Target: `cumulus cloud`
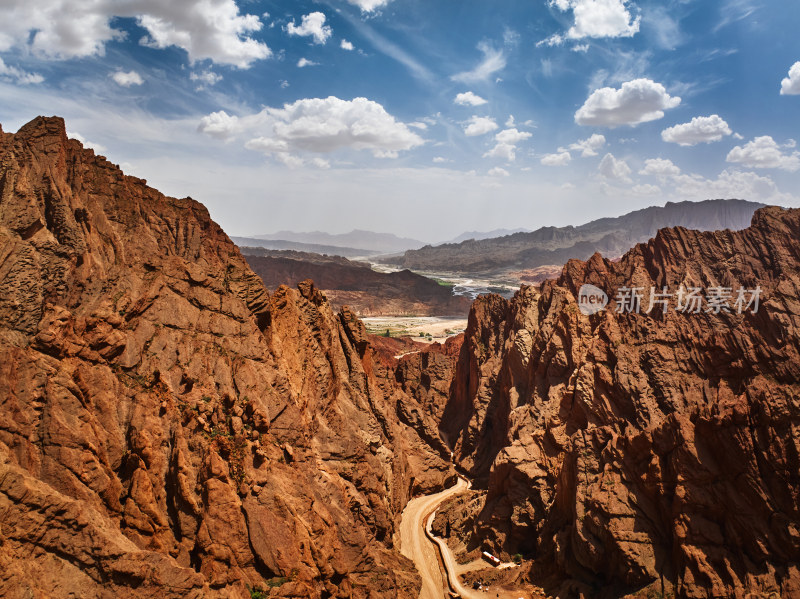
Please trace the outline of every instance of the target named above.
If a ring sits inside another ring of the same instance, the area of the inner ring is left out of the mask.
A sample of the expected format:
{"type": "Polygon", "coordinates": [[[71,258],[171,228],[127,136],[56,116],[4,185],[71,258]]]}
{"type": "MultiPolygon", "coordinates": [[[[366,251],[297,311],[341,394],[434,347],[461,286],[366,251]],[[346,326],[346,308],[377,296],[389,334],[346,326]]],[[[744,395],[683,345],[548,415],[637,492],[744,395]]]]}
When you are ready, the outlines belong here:
{"type": "Polygon", "coordinates": [[[511,174],[505,169],[498,167],[496,167],[489,170],[488,173],[489,176],[498,177],[507,177],[511,174]]]}
{"type": "Polygon", "coordinates": [[[310,60],[304,57],[299,59],[297,63],[297,67],[302,68],[309,66],[318,66],[319,63],[310,60]]]}
{"type": "Polygon", "coordinates": [[[503,51],[495,48],[486,42],[480,42],[477,47],[479,51],[483,54],[483,59],[474,69],[456,74],[451,77],[452,80],[465,83],[469,83],[488,80],[493,74],[505,68],[507,60],[503,51]]]}
{"type": "MultiPolygon", "coordinates": [[[[580,151],[582,157],[587,157],[596,156],[598,152],[606,143],[606,137],[600,134],[592,134],[589,138],[577,141],[568,147],[569,150],[580,151]]],[[[559,149],[563,152],[566,150],[559,149]]]]}
{"type": "Polygon", "coordinates": [[[523,132],[519,131],[515,128],[508,128],[496,134],[495,139],[499,142],[504,143],[515,144],[528,139],[533,135],[529,132],[523,132]]]}
{"type": "Polygon", "coordinates": [[[667,159],[656,158],[654,159],[647,159],[645,162],[645,167],[639,171],[639,174],[647,176],[666,177],[679,175],[682,171],[673,162],[667,159]]]}
{"type": "Polygon", "coordinates": [[[510,128],[497,133],[495,136],[496,145],[483,156],[486,157],[500,158],[512,163],[516,157],[517,144],[533,136],[528,132],[521,132],[514,128],[510,128]]]}
{"type": "Polygon", "coordinates": [[[308,37],[312,37],[316,44],[325,44],[332,35],[332,27],[325,25],[326,17],[323,12],[313,12],[302,16],[301,23],[298,27],[293,21],[286,25],[286,30],[289,35],[308,37]]]}
{"type": "Polygon", "coordinates": [[[348,0],[349,3],[358,7],[364,12],[372,12],[389,4],[390,0],[348,0]]]}
{"type": "Polygon", "coordinates": [[[239,120],[237,116],[233,115],[228,115],[224,110],[212,113],[202,118],[198,130],[210,136],[220,139],[227,139],[235,135],[239,130],[239,120]]]}
{"type": "Polygon", "coordinates": [[[468,92],[458,93],[455,98],[453,103],[466,106],[477,106],[486,104],[487,100],[475,94],[471,91],[466,91],[468,92]]]}
{"type": "Polygon", "coordinates": [[[617,180],[628,183],[631,183],[630,175],[632,171],[625,161],[616,159],[611,153],[607,153],[601,161],[599,167],[600,174],[606,179],[613,180],[617,180]]]}
{"type": "Polygon", "coordinates": [[[641,185],[636,185],[631,188],[632,192],[638,195],[658,195],[661,193],[661,189],[658,186],[650,184],[639,184],[641,185]]]}
{"type": "Polygon", "coordinates": [[[302,99],[279,108],[268,107],[256,114],[243,117],[230,116],[223,111],[210,114],[201,120],[199,130],[209,135],[223,139],[247,135],[245,147],[265,153],[290,166],[298,166],[307,162],[298,154],[307,153],[329,153],[340,149],[369,150],[377,157],[387,158],[396,157],[400,151],[408,150],[423,144],[422,138],[385,111],[382,105],[365,98],[358,98],[348,101],[333,97],[302,99]]]}
{"type": "Polygon", "coordinates": [[[662,84],[643,78],[623,83],[620,89],[606,87],[595,90],[587,99],[583,106],[575,113],[575,122],[580,125],[615,127],[622,125],[634,126],[638,124],[663,118],[665,110],[673,108],[680,104],[682,98],[670,96],[662,84]]]}
{"type": "Polygon", "coordinates": [[[781,86],[780,95],[796,95],[800,94],[800,60],[792,65],[788,73],[788,76],[781,81],[781,86]]]}
{"type": "Polygon", "coordinates": [[[707,179],[696,174],[688,175],[680,175],[673,178],[677,195],[689,198],[714,198],[733,197],[772,203],[784,203],[791,202],[792,198],[786,194],[780,192],[772,179],[749,172],[734,170],[725,170],[715,179],[707,179]]]}
{"type": "Polygon", "coordinates": [[[564,151],[559,153],[547,154],[542,157],[540,161],[542,165],[549,166],[565,166],[569,164],[571,160],[571,156],[569,152],[564,151]]]}
{"type": "Polygon", "coordinates": [[[267,58],[272,54],[267,45],[254,39],[249,35],[263,28],[259,16],[240,13],[235,0],[184,0],[168,2],[154,2],[150,0],[127,0],[123,2],[87,2],[83,0],[37,0],[37,2],[13,2],[9,17],[0,20],[0,52],[16,47],[23,48],[42,58],[59,59],[103,55],[107,42],[124,37],[123,32],[110,26],[115,17],[135,18],[148,34],[140,41],[145,45],[157,48],[177,47],[186,51],[191,62],[208,59],[216,63],[248,68],[254,61],[267,58]]]}
{"type": "Polygon", "coordinates": [[[487,117],[481,117],[474,115],[469,120],[464,128],[465,135],[470,136],[474,136],[483,135],[495,130],[499,127],[493,118],[487,117]]]}
{"type": "Polygon", "coordinates": [[[202,87],[210,87],[221,81],[223,77],[209,69],[208,70],[197,72],[192,72],[189,77],[191,81],[195,81],[202,87]]]}
{"type": "Polygon", "coordinates": [[[340,45],[341,48],[345,50],[350,51],[354,50],[354,45],[346,39],[342,39],[340,45]]]}
{"type": "Polygon", "coordinates": [[[800,170],[800,152],[784,153],[784,149],[794,148],[796,144],[792,141],[782,146],[776,143],[771,136],[760,136],[742,146],[736,146],[728,154],[726,160],[732,163],[739,163],[752,168],[769,168],[793,171],[800,170]]]}
{"type": "Polygon", "coordinates": [[[574,18],[574,23],[564,35],[557,34],[551,37],[548,45],[556,45],[562,43],[564,39],[603,38],[631,37],[639,31],[640,16],[633,17],[627,5],[627,0],[550,0],[549,4],[564,12],[572,10],[574,18]]]}
{"type": "Polygon", "coordinates": [[[35,84],[43,82],[44,78],[40,75],[36,73],[30,73],[9,65],[6,65],[0,57],[0,79],[9,79],[21,84],[35,84]]]}
{"type": "Polygon", "coordinates": [[[678,144],[682,146],[692,146],[702,143],[708,143],[719,141],[724,137],[733,133],[726,121],[714,113],[713,115],[706,117],[695,117],[688,123],[679,124],[662,131],[661,136],[664,141],[678,144]]]}
{"type": "Polygon", "coordinates": [[[119,85],[125,87],[137,86],[141,85],[145,82],[138,72],[132,70],[128,72],[120,71],[114,72],[110,77],[119,85]]]}

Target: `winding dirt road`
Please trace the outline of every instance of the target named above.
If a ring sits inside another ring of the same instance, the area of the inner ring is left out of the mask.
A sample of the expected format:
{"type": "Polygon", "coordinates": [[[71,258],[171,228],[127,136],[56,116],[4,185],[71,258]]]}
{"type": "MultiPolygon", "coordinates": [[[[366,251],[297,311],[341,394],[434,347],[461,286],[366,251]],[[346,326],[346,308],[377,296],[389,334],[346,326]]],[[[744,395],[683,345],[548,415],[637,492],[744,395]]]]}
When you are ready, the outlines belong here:
{"type": "Polygon", "coordinates": [[[449,489],[436,494],[416,498],[410,501],[403,512],[400,527],[401,553],[413,560],[422,578],[422,587],[419,599],[441,599],[446,596],[447,589],[452,588],[465,599],[487,599],[485,594],[476,592],[461,585],[458,578],[455,558],[444,541],[433,536],[430,532],[430,527],[437,509],[444,501],[468,489],[470,484],[460,476],[458,482],[449,489]],[[436,548],[433,543],[439,545],[449,581],[443,580],[436,548]]]}

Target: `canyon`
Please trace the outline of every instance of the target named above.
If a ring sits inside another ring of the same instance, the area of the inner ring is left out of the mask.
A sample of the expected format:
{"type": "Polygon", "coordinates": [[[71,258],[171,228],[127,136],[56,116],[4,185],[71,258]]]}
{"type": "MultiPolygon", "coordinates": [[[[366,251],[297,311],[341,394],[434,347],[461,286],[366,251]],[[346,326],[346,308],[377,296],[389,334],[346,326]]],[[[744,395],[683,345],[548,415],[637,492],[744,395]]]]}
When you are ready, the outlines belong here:
{"type": "MultiPolygon", "coordinates": [[[[67,136],[63,119],[39,117],[12,134],[0,131],[0,593],[5,597],[173,597],[418,598],[424,586],[403,529],[402,511],[410,505],[434,506],[433,497],[449,488],[431,526],[461,561],[487,551],[516,562],[512,584],[547,597],[800,597],[800,248],[800,210],[743,205],[750,227],[708,232],[667,227],[612,261],[598,254],[568,263],[537,286],[522,286],[512,298],[483,294],[471,304],[466,332],[438,345],[370,336],[347,298],[330,301],[320,289],[338,289],[357,265],[340,258],[316,259],[317,279],[268,284],[254,255],[244,256],[198,201],[166,197],[67,136]],[[621,310],[620,289],[668,289],[682,286],[761,289],[758,310],[686,313],[660,309],[646,313],[621,310]],[[587,316],[577,299],[586,283],[612,298],[606,309],[587,316]]],[[[294,265],[281,262],[285,278],[294,265]]]]}
{"type": "Polygon", "coordinates": [[[268,289],[275,289],[283,284],[292,287],[307,279],[312,279],[336,310],[346,305],[360,317],[391,316],[405,315],[416,316],[467,316],[472,301],[466,297],[452,294],[452,287],[407,270],[385,273],[375,271],[366,263],[349,260],[343,257],[293,251],[276,251],[259,248],[245,247],[242,251],[250,267],[262,280],[268,289]]]}

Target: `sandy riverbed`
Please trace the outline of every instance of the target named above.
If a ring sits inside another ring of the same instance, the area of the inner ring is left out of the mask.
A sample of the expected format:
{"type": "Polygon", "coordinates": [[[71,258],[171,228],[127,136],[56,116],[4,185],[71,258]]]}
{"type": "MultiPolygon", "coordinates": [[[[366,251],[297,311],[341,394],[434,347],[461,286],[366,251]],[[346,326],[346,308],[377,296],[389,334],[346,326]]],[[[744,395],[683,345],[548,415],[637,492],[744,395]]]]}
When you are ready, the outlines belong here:
{"type": "Polygon", "coordinates": [[[443,343],[449,337],[462,332],[467,328],[467,318],[427,317],[369,317],[362,319],[368,331],[373,334],[384,335],[388,329],[392,337],[407,335],[412,337],[417,341],[430,343],[435,342],[443,343]]]}

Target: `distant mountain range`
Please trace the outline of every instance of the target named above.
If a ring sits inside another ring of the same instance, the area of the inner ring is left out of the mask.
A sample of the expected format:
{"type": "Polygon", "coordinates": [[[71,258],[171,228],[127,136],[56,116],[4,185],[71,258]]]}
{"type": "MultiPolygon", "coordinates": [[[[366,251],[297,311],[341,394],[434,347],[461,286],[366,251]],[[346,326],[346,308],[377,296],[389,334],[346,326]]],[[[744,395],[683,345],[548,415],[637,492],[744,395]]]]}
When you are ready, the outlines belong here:
{"type": "MultiPolygon", "coordinates": [[[[425,242],[410,238],[399,237],[393,234],[354,229],[350,233],[338,234],[332,234],[320,231],[306,232],[279,231],[271,234],[257,235],[252,236],[252,239],[268,241],[283,241],[311,245],[336,247],[359,250],[361,256],[371,253],[380,253],[384,254],[402,252],[411,249],[417,249],[424,246],[425,242]]],[[[273,249],[287,249],[302,250],[298,247],[270,248],[273,249]]],[[[304,250],[313,252],[317,250],[304,250]]]]}
{"type": "Polygon", "coordinates": [[[249,247],[262,248],[270,250],[287,250],[334,256],[342,256],[348,258],[360,258],[374,256],[387,253],[383,251],[341,246],[304,243],[296,241],[278,240],[272,240],[249,237],[239,237],[231,236],[231,238],[239,247],[249,247]]]}
{"type": "Polygon", "coordinates": [[[532,232],[521,232],[496,238],[468,240],[406,251],[403,256],[386,258],[381,261],[414,270],[495,275],[513,273],[524,280],[524,272],[548,265],[561,265],[570,259],[587,259],[596,251],[609,258],[619,257],[636,244],[648,241],[660,228],[680,226],[705,231],[726,229],[739,230],[749,226],[753,213],[764,204],[736,199],[717,199],[698,202],[684,201],[638,210],[619,217],[599,219],[577,227],[543,227],[532,232]]]}
{"type": "Polygon", "coordinates": [[[517,233],[530,232],[530,229],[521,228],[511,229],[504,229],[502,228],[489,231],[471,231],[465,232],[444,243],[458,243],[472,239],[475,240],[480,240],[505,236],[517,233]]]}

